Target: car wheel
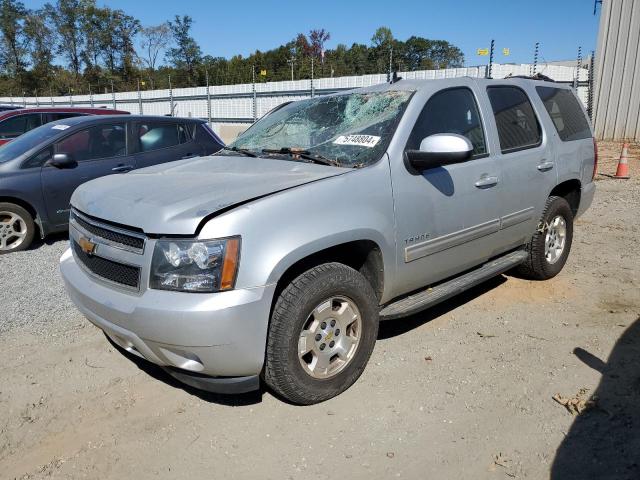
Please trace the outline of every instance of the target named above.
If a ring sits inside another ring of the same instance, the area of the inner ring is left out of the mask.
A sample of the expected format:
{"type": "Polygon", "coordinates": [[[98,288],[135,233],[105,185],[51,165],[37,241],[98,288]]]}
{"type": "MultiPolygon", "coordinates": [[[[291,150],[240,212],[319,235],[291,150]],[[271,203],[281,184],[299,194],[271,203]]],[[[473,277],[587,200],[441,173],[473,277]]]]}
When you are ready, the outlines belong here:
{"type": "Polygon", "coordinates": [[[360,376],[372,352],[378,333],[378,302],[373,288],[363,275],[348,266],[338,263],[326,263],[306,271],[286,286],[277,299],[271,319],[268,335],[264,376],[266,382],[276,394],[295,404],[314,404],[336,396],[350,387],[360,376]]]}
{"type": "Polygon", "coordinates": [[[31,214],[23,208],[17,205],[10,203],[0,203],[0,254],[4,254],[25,249],[29,247],[33,239],[35,231],[35,225],[31,214]]]}
{"type": "Polygon", "coordinates": [[[552,278],[560,272],[566,262],[571,248],[573,232],[573,213],[567,201],[563,197],[550,196],[547,201],[539,226],[526,247],[529,254],[527,260],[517,268],[517,272],[527,278],[538,280],[544,280],[552,278]]]}

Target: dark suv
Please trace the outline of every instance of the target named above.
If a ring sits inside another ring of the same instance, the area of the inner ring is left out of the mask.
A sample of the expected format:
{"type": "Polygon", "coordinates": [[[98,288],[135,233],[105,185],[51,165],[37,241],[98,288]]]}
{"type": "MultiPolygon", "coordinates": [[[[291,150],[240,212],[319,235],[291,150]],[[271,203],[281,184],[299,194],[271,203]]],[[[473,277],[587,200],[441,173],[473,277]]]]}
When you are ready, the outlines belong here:
{"type": "Polygon", "coordinates": [[[52,107],[48,108],[20,108],[8,107],[5,112],[0,107],[0,146],[31,130],[49,122],[78,116],[97,115],[127,114],[130,112],[105,108],[52,107]]]}
{"type": "Polygon", "coordinates": [[[69,201],[72,193],[80,184],[98,177],[177,160],[207,155],[217,152],[224,144],[202,120],[166,117],[115,115],[75,117],[50,123],[34,129],[8,144],[0,147],[0,254],[26,249],[33,239],[37,225],[41,236],[67,229],[69,216],[69,201]]]}

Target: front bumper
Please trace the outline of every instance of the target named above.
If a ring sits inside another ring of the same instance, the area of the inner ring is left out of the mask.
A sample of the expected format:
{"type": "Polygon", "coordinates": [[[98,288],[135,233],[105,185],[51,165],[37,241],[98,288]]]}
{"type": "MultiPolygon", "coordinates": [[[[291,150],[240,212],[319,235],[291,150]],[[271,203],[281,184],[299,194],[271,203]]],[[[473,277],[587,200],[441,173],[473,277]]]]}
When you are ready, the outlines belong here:
{"type": "Polygon", "coordinates": [[[271,302],[275,289],[274,285],[210,294],[183,293],[147,289],[140,293],[127,292],[97,281],[86,273],[76,262],[69,248],[60,258],[60,269],[68,294],[81,312],[94,324],[105,332],[117,345],[131,353],[163,367],[179,380],[196,387],[211,391],[238,393],[258,388],[258,374],[262,370],[271,302]]]}

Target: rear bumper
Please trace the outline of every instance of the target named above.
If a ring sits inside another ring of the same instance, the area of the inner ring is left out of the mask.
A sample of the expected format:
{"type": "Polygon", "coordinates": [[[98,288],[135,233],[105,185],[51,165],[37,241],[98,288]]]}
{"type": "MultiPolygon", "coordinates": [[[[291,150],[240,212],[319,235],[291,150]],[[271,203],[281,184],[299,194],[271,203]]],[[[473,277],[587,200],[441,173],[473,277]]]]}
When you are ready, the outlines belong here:
{"type": "Polygon", "coordinates": [[[577,214],[576,213],[576,218],[582,215],[592,204],[596,189],[594,181],[582,186],[580,201],[580,203],[577,214]]]}
{"type": "Polygon", "coordinates": [[[147,289],[140,294],[123,291],[93,280],[76,262],[68,249],[60,259],[60,268],[68,294],[81,312],[117,345],[128,352],[163,367],[175,378],[197,388],[222,393],[239,393],[258,388],[258,377],[263,365],[269,314],[275,285],[211,294],[195,294],[147,289]]]}

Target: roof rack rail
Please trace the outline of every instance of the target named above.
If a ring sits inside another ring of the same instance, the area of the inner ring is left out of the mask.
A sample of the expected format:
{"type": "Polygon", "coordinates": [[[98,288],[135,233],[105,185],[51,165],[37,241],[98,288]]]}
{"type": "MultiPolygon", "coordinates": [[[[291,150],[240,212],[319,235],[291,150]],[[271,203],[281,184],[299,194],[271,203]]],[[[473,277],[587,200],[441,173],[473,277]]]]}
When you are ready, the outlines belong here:
{"type": "Polygon", "coordinates": [[[535,74],[531,76],[525,75],[514,75],[510,74],[503,78],[506,78],[504,79],[511,78],[518,78],[543,81],[551,82],[555,83],[555,80],[547,76],[540,73],[535,74]]]}

